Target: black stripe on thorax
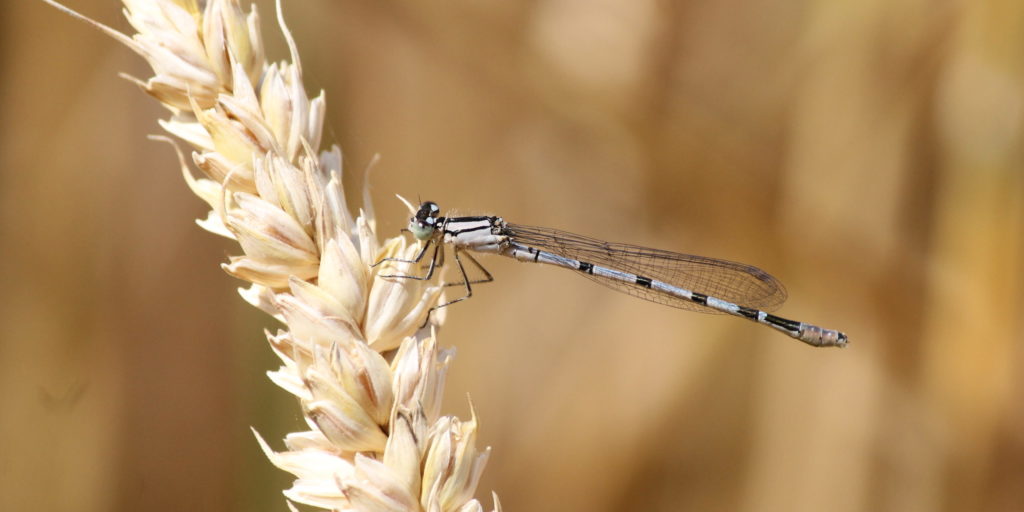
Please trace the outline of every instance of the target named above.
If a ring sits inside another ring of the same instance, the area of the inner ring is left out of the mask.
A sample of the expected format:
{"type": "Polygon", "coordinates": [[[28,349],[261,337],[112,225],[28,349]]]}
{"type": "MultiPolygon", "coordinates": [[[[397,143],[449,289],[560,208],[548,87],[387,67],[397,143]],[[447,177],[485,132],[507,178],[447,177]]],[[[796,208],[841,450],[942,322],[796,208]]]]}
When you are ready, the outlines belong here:
{"type": "Polygon", "coordinates": [[[496,219],[496,217],[488,216],[468,216],[466,217],[449,217],[447,220],[450,222],[467,222],[490,221],[496,219]]]}
{"type": "Polygon", "coordinates": [[[444,232],[454,235],[482,230],[490,230],[493,226],[487,217],[483,217],[481,218],[463,218],[449,219],[444,225],[444,232]],[[461,223],[474,223],[479,221],[481,224],[471,227],[459,229],[452,229],[452,224],[457,225],[461,223]]]}
{"type": "Polygon", "coordinates": [[[490,229],[491,225],[482,225],[475,227],[455,230],[451,229],[445,230],[449,233],[455,235],[476,231],[482,230],[486,230],[490,229]]]}

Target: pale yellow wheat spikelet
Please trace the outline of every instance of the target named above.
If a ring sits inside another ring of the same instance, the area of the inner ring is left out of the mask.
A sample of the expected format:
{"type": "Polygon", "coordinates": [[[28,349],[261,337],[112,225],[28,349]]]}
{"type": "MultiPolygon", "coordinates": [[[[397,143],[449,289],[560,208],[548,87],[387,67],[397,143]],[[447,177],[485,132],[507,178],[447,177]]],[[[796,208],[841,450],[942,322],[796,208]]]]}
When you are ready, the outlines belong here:
{"type": "Polygon", "coordinates": [[[193,147],[192,160],[203,176],[194,178],[182,158],[182,171],[190,189],[212,207],[208,217],[198,222],[206,230],[238,241],[243,253],[222,266],[230,274],[252,284],[241,293],[248,302],[272,315],[288,328],[266,336],[284,365],[269,375],[274,382],[299,398],[310,430],[287,435],[285,451],[275,452],[257,434],[257,439],[272,463],[298,477],[285,495],[296,502],[333,510],[384,511],[483,511],[473,494],[489,452],[476,449],[476,418],[464,421],[439,414],[442,391],[451,353],[438,347],[433,326],[420,330],[431,306],[436,305],[441,288],[422,281],[380,278],[378,274],[409,271],[405,268],[372,269],[369,265],[385,257],[411,258],[418,249],[397,237],[378,244],[370,205],[355,218],[350,215],[340,181],[341,155],[337,147],[318,153],[325,106],[323,94],[310,100],[305,91],[296,46],[282,20],[280,27],[289,46],[291,62],[267,63],[255,8],[246,13],[237,0],[211,0],[202,7],[197,0],[124,0],[125,14],[136,33],[129,37],[47,0],[43,0],[105,31],[149,61],[155,75],[145,80],[130,78],[172,112],[160,126],[193,147]]]}

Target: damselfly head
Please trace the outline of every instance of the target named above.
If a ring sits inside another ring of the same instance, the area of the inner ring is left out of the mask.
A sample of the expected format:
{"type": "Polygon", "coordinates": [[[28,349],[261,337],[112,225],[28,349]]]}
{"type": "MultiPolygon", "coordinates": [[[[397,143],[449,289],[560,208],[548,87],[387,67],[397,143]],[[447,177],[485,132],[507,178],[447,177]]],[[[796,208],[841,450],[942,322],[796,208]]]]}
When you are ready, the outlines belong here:
{"type": "Polygon", "coordinates": [[[418,240],[426,240],[432,237],[437,227],[437,223],[440,210],[437,204],[430,201],[426,201],[421,204],[414,217],[410,219],[409,229],[418,240]]]}

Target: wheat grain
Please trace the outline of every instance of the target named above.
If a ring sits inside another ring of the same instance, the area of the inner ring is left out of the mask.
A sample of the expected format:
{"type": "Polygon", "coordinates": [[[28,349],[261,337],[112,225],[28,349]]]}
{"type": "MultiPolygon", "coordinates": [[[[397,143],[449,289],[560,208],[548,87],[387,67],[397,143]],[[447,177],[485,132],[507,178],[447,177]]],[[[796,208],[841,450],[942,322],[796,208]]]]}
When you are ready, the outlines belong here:
{"type": "Polygon", "coordinates": [[[267,63],[256,9],[245,12],[237,0],[211,0],[201,7],[197,0],[124,0],[125,14],[136,33],[127,36],[49,0],[44,1],[100,29],[145,58],[154,72],[148,80],[127,77],[163,104],[172,114],[159,125],[193,148],[192,160],[203,176],[194,177],[179,150],[181,169],[189,188],[212,208],[208,216],[197,223],[208,231],[238,241],[243,253],[222,266],[230,274],[251,284],[240,292],[244,299],[284,323],[286,327],[266,336],[283,365],[268,374],[272,381],[298,398],[311,430],[287,435],[284,451],[276,452],[256,433],[257,440],[273,464],[297,477],[285,496],[296,502],[326,509],[380,511],[483,511],[482,505],[472,497],[490,450],[476,449],[476,416],[467,422],[440,414],[441,396],[452,353],[437,346],[435,317],[427,330],[419,328],[440,295],[440,287],[423,281],[384,279],[378,275],[403,271],[400,263],[373,268],[369,265],[385,257],[411,258],[419,249],[397,237],[378,243],[370,203],[353,219],[341,187],[341,154],[337,146],[318,153],[325,107],[323,92],[311,100],[304,90],[297,49],[277,4],[278,23],[290,49],[290,62],[267,63]]]}

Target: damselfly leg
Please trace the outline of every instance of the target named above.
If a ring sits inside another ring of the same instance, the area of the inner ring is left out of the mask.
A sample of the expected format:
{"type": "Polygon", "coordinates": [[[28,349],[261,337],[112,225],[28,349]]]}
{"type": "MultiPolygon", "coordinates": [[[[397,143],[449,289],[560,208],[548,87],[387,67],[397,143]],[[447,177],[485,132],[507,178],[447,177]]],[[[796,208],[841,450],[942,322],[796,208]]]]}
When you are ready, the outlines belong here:
{"type": "MultiPolygon", "coordinates": [[[[469,253],[454,247],[453,254],[460,273],[462,277],[461,281],[443,283],[442,286],[448,287],[453,286],[465,286],[466,295],[435,306],[430,309],[424,323],[421,328],[427,325],[431,313],[436,310],[467,299],[472,297],[472,285],[487,283],[494,281],[493,275],[469,253]],[[467,258],[469,262],[485,275],[482,279],[470,279],[466,270],[461,256],[467,258]]],[[[434,247],[426,275],[422,276],[395,274],[380,275],[379,277],[389,278],[410,279],[422,281],[430,280],[436,269],[443,268],[445,261],[445,251],[442,244],[436,243],[432,239],[427,241],[414,259],[390,258],[384,258],[370,266],[375,267],[386,262],[392,262],[414,264],[421,262],[430,246],[434,247]]]]}
{"type": "Polygon", "coordinates": [[[378,277],[411,279],[425,281],[431,279],[436,268],[443,266],[444,251],[441,244],[436,243],[432,240],[428,240],[415,258],[410,260],[406,259],[389,257],[385,258],[369,266],[374,268],[386,262],[414,264],[421,262],[428,249],[433,245],[434,250],[427,268],[428,270],[426,276],[420,276],[396,274],[381,275],[378,277]]]}

